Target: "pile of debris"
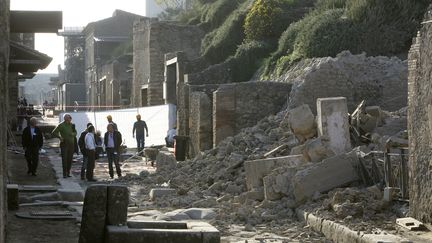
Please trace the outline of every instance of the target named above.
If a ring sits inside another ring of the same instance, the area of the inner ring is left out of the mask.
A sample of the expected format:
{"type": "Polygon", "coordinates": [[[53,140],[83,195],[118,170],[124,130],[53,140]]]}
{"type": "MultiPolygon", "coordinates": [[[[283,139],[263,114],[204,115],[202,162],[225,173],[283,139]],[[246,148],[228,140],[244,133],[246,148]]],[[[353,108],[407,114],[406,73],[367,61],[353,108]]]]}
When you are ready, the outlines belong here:
{"type": "Polygon", "coordinates": [[[293,87],[290,97],[289,107],[293,108],[303,104],[308,104],[313,110],[317,98],[322,97],[335,97],[342,96],[347,97],[348,107],[351,112],[361,101],[366,98],[368,106],[375,105],[379,105],[382,109],[393,111],[401,108],[407,106],[407,84],[408,68],[407,61],[403,61],[396,57],[391,58],[382,56],[373,57],[362,54],[354,55],[347,51],[343,51],[335,57],[326,57],[306,59],[300,61],[282,75],[273,81],[293,83],[293,87]]]}
{"type": "MultiPolygon", "coordinates": [[[[275,232],[280,232],[278,227],[293,221],[294,210],[308,200],[316,200],[335,188],[356,184],[362,179],[358,169],[363,159],[361,155],[369,151],[367,146],[351,149],[347,107],[344,98],[321,99],[317,118],[307,104],[272,115],[260,121],[256,126],[244,129],[234,137],[229,137],[220,143],[218,147],[201,153],[192,160],[176,163],[172,154],[161,152],[156,161],[158,169],[156,174],[142,173],[138,175],[128,175],[118,180],[130,184],[132,200],[138,205],[145,204],[149,199],[148,192],[153,188],[163,187],[174,189],[152,198],[155,208],[213,208],[216,212],[213,223],[219,227],[232,224],[244,224],[250,228],[260,224],[273,224],[275,232]],[[342,107],[341,112],[333,110],[336,101],[336,107],[342,107]],[[331,109],[326,108],[326,102],[330,102],[331,109]],[[331,122],[336,122],[336,126],[331,122]]],[[[374,189],[365,197],[341,189],[330,196],[331,200],[323,208],[332,209],[338,217],[354,216],[366,213],[366,211],[350,210],[355,207],[364,208],[373,207],[375,213],[386,206],[378,200],[380,192],[374,189]],[[366,206],[370,194],[378,202],[366,206]]],[[[380,111],[379,121],[371,132],[383,137],[388,135],[378,133],[388,125],[403,124],[394,121],[406,119],[404,115],[380,111]]],[[[370,149],[379,146],[368,139],[370,149]]],[[[366,107],[367,112],[371,109],[366,107]]]]}

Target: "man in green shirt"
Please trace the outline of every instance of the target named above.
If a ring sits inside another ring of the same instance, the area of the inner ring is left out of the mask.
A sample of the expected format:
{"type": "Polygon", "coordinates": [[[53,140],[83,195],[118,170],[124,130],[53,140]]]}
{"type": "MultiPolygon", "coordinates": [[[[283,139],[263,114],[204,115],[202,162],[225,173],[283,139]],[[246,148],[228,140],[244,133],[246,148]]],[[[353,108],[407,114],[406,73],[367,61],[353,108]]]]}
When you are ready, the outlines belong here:
{"type": "Polygon", "coordinates": [[[75,128],[75,124],[71,123],[72,118],[70,114],[66,113],[63,117],[64,121],[59,124],[52,132],[53,137],[56,137],[60,139],[60,144],[62,160],[63,174],[63,178],[71,177],[70,173],[74,150],[75,152],[75,139],[77,132],[75,128]]]}

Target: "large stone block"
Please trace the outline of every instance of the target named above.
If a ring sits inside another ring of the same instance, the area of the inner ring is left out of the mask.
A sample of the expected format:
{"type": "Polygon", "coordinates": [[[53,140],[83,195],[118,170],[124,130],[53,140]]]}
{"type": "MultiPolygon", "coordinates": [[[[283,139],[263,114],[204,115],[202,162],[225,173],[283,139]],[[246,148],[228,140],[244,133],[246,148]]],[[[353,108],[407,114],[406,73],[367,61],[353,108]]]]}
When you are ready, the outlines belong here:
{"type": "Polygon", "coordinates": [[[288,116],[288,121],[293,132],[300,141],[302,142],[309,138],[314,137],[316,133],[315,119],[313,114],[309,106],[305,104],[295,108],[289,111],[288,116]]]}
{"type": "Polygon", "coordinates": [[[304,154],[306,158],[304,158],[308,161],[313,162],[320,162],[324,159],[334,156],[336,154],[330,149],[329,142],[325,138],[321,137],[310,140],[308,140],[305,144],[305,149],[304,154]]]}
{"type": "Polygon", "coordinates": [[[79,238],[79,243],[104,243],[104,235],[106,219],[107,205],[107,198],[108,190],[106,185],[90,185],[87,189],[85,194],[80,233],[79,238]]]}
{"type": "Polygon", "coordinates": [[[141,243],[145,243],[149,242],[156,243],[164,243],[168,242],[175,243],[220,243],[220,235],[219,231],[207,223],[201,222],[190,222],[186,223],[182,222],[168,222],[146,221],[128,221],[128,227],[107,226],[106,235],[106,243],[124,243],[128,242],[141,243]]]}
{"type": "Polygon", "coordinates": [[[7,202],[8,210],[18,210],[19,206],[19,189],[17,184],[8,184],[7,187],[7,202]]]}
{"type": "Polygon", "coordinates": [[[157,172],[164,171],[171,171],[175,169],[177,165],[177,161],[173,153],[166,151],[160,151],[157,156],[156,159],[156,164],[157,172]]]}
{"type": "Polygon", "coordinates": [[[246,161],[244,165],[246,173],[246,181],[247,189],[250,190],[261,188],[263,185],[263,178],[267,175],[274,169],[280,167],[291,167],[296,166],[302,163],[303,156],[299,155],[295,155],[291,156],[288,156],[272,158],[263,159],[250,161],[246,161]]]}
{"type": "Polygon", "coordinates": [[[338,187],[342,186],[359,179],[354,166],[358,166],[359,161],[355,151],[348,153],[335,156],[324,160],[320,163],[315,164],[303,170],[297,172],[292,181],[293,190],[296,201],[301,202],[313,196],[315,192],[325,192],[338,187]]]}
{"type": "Polygon", "coordinates": [[[327,137],[329,140],[330,147],[335,154],[341,154],[349,151],[351,148],[349,129],[348,113],[347,102],[345,97],[334,97],[330,98],[321,98],[317,99],[317,115],[318,135],[327,137]]]}
{"type": "Polygon", "coordinates": [[[125,225],[127,220],[127,213],[129,201],[129,191],[126,186],[116,185],[108,185],[107,208],[107,225],[125,225]]]}

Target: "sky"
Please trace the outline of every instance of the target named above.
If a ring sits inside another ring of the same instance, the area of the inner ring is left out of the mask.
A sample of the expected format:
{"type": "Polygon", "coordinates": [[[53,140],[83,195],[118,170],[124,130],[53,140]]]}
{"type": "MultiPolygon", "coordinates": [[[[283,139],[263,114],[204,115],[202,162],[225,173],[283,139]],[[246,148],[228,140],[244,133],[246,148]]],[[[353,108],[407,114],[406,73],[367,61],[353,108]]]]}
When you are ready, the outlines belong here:
{"type": "MultiPolygon", "coordinates": [[[[10,0],[11,10],[29,10],[40,11],[44,10],[49,11],[63,11],[63,26],[69,27],[80,26],[85,26],[91,22],[110,17],[116,8],[137,14],[144,15],[145,13],[145,0],[10,0]]],[[[63,38],[56,35],[57,34],[36,33],[35,49],[52,57],[53,57],[53,60],[47,68],[38,72],[39,73],[57,73],[57,67],[60,63],[63,67],[64,59],[64,47],[63,38]]]]}

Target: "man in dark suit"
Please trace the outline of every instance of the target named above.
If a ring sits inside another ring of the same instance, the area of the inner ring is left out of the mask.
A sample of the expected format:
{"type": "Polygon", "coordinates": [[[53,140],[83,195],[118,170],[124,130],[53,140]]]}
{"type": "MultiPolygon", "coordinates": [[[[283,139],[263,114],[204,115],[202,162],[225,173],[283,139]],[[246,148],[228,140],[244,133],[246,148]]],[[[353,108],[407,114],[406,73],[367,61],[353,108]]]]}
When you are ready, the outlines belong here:
{"type": "Polygon", "coordinates": [[[105,146],[108,159],[109,167],[109,173],[111,178],[114,178],[113,163],[114,162],[116,169],[116,170],[118,177],[122,177],[121,172],[119,161],[119,159],[121,151],[122,137],[120,132],[116,131],[114,125],[110,122],[107,127],[107,131],[104,136],[104,144],[105,146]]]}
{"type": "Polygon", "coordinates": [[[28,170],[26,174],[31,174],[32,176],[36,176],[36,172],[39,160],[39,151],[43,145],[43,138],[41,130],[37,126],[37,120],[34,116],[30,120],[29,125],[23,130],[22,137],[22,145],[25,151],[25,157],[27,161],[28,170]]]}

